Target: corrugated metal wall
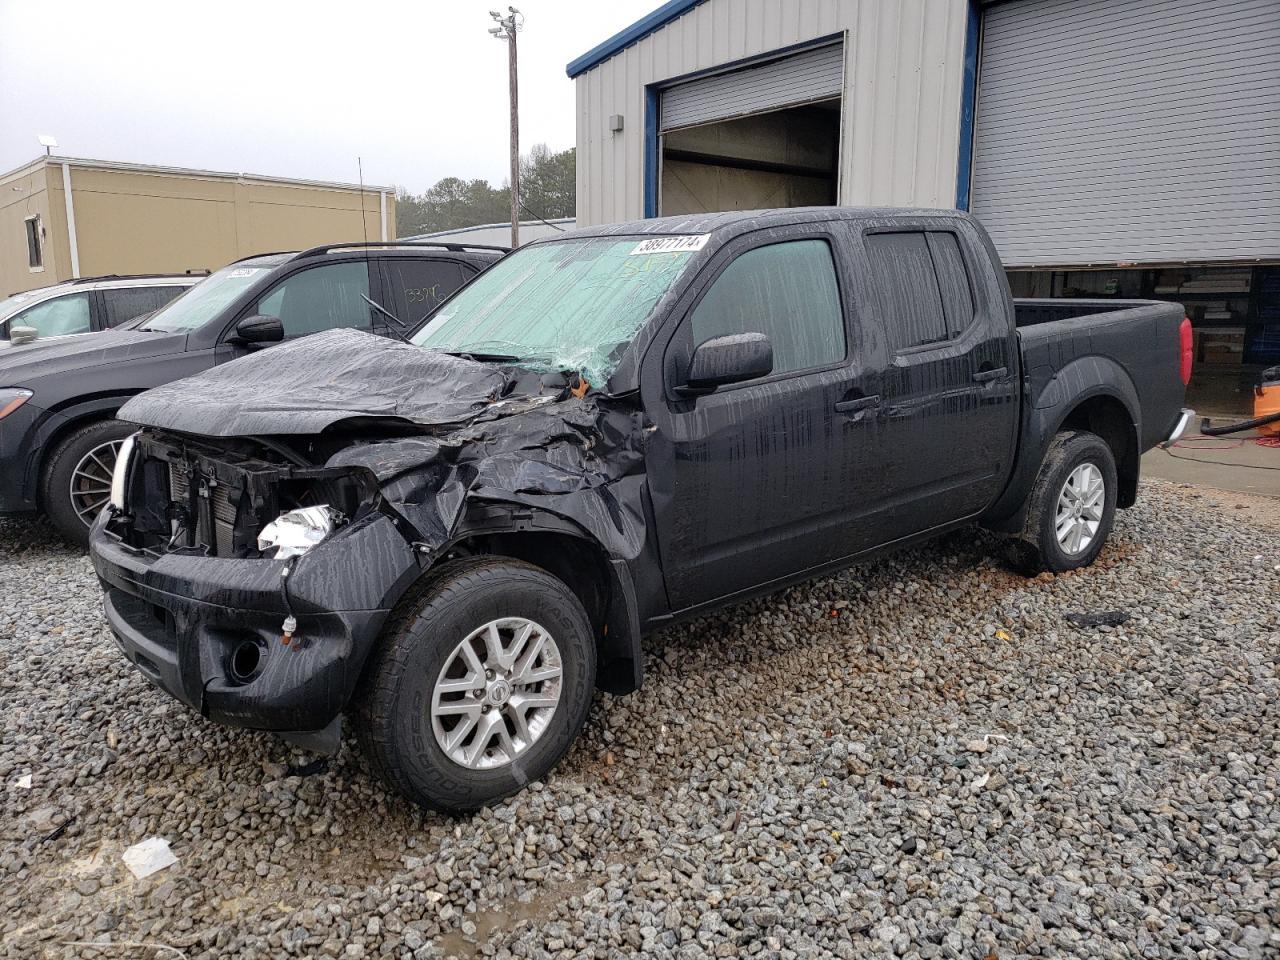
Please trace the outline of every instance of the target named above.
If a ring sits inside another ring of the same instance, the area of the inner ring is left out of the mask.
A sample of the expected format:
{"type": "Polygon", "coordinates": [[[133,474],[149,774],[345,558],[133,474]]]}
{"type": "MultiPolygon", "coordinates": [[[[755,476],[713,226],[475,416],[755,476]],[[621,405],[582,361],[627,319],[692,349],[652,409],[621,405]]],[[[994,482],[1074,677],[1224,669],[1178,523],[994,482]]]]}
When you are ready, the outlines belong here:
{"type": "Polygon", "coordinates": [[[972,211],[983,220],[1007,264],[1017,266],[1280,257],[1280,0],[1087,0],[1022,0],[989,8],[985,18],[974,155],[972,211]]]}
{"type": "Polygon", "coordinates": [[[584,225],[640,218],[644,215],[645,86],[824,36],[844,33],[845,74],[839,186],[840,203],[952,207],[955,201],[960,104],[967,5],[965,0],[709,0],[576,78],[578,223],[584,225]],[[612,114],[624,116],[624,131],[614,134],[607,127],[612,114]]]}

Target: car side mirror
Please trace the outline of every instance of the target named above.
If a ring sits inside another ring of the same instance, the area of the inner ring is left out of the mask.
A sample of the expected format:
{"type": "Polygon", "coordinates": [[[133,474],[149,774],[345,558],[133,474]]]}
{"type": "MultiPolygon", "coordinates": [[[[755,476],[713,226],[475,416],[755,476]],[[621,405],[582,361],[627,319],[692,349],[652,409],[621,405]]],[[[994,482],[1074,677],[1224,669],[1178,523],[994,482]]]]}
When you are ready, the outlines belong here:
{"type": "Polygon", "coordinates": [[[284,332],[282,322],[279,317],[264,315],[253,315],[241,319],[235,326],[231,339],[236,342],[252,345],[278,342],[284,339],[284,332]]]}
{"type": "Polygon", "coordinates": [[[9,332],[9,339],[12,346],[16,346],[32,342],[38,338],[39,332],[37,328],[26,326],[13,326],[9,332]]]}
{"type": "Polygon", "coordinates": [[[721,386],[756,379],[769,374],[773,368],[773,352],[770,339],[763,333],[743,333],[712,338],[697,346],[692,355],[686,384],[676,388],[676,392],[684,396],[695,396],[710,393],[721,386]]]}

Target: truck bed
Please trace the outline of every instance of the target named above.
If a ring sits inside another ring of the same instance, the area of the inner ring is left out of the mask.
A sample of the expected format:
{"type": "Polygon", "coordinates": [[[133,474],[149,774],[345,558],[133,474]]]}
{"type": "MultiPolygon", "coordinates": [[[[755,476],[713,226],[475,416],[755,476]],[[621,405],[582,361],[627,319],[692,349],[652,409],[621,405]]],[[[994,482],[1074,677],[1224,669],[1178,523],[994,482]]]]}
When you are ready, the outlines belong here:
{"type": "Polygon", "coordinates": [[[1180,362],[1180,326],[1185,316],[1182,304],[1148,300],[1082,299],[1014,299],[1015,320],[1032,407],[1050,407],[1058,387],[1068,388],[1071,371],[1083,364],[1107,370],[1108,376],[1129,400],[1143,451],[1163,439],[1180,415],[1185,390],[1178,373],[1180,362]]]}
{"type": "Polygon", "coordinates": [[[1107,314],[1129,314],[1133,311],[1151,312],[1150,308],[1168,308],[1176,312],[1180,323],[1183,309],[1179,304],[1160,301],[1138,300],[1055,298],[1014,298],[1015,325],[1020,329],[1047,323],[1088,317],[1097,319],[1107,314]]]}

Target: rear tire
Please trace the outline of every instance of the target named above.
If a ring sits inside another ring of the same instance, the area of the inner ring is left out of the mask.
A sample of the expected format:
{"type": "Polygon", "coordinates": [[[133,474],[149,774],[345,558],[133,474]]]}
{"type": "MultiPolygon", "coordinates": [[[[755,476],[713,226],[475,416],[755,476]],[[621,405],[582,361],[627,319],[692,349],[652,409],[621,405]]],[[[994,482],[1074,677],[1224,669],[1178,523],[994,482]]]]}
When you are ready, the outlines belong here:
{"type": "Polygon", "coordinates": [[[1117,490],[1117,476],[1114,455],[1102,437],[1087,431],[1064,431],[1055,436],[1049,447],[1028,499],[1028,510],[1022,531],[1006,545],[1010,566],[1024,575],[1033,576],[1046,571],[1058,573],[1091,565],[1105,544],[1113,525],[1117,490]]]}
{"type": "Polygon", "coordinates": [[[44,511],[58,531],[69,541],[81,547],[87,547],[89,529],[97,514],[108,501],[115,457],[123,440],[138,429],[130,424],[112,419],[93,422],[75,430],[60,441],[51,452],[46,463],[41,483],[41,503],[44,511]]]}
{"type": "Polygon", "coordinates": [[[507,797],[546,775],[568,751],[586,720],[595,684],[596,644],[588,618],[577,596],[562,581],[536,566],[507,558],[477,557],[452,562],[430,574],[390,618],[357,692],[353,720],[370,765],[391,786],[423,807],[454,814],[469,812],[507,797]]]}

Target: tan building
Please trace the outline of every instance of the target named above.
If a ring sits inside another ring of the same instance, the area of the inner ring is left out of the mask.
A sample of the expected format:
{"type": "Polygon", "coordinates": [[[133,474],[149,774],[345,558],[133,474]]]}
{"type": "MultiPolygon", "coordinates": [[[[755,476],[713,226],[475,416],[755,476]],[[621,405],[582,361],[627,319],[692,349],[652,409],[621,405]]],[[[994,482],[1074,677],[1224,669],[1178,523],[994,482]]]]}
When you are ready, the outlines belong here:
{"type": "Polygon", "coordinates": [[[214,270],[240,257],[339,241],[396,239],[394,190],[387,187],[353,185],[47,156],[0,176],[0,296],[84,276],[214,270]]]}

